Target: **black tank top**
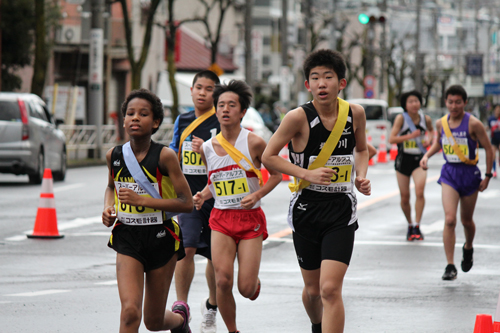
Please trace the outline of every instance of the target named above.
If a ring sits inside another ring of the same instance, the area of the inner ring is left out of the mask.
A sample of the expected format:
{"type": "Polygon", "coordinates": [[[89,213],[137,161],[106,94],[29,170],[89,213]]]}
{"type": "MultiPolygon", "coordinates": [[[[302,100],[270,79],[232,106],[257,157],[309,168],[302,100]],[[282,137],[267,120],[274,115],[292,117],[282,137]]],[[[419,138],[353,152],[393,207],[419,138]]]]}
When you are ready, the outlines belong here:
{"type": "MultiPolygon", "coordinates": [[[[347,121],[342,135],[336,147],[332,153],[327,165],[335,170],[338,174],[332,178],[332,186],[324,186],[312,184],[302,190],[301,196],[313,199],[325,199],[332,196],[337,196],[341,193],[353,193],[354,179],[354,149],[356,142],[353,127],[353,118],[350,105],[347,121]]],[[[323,147],[331,132],[325,128],[312,102],[309,102],[301,106],[305,112],[309,126],[309,138],[305,149],[301,152],[295,151],[291,142],[289,144],[289,151],[290,161],[294,164],[303,168],[307,169],[312,162],[317,156],[323,147]]]]}

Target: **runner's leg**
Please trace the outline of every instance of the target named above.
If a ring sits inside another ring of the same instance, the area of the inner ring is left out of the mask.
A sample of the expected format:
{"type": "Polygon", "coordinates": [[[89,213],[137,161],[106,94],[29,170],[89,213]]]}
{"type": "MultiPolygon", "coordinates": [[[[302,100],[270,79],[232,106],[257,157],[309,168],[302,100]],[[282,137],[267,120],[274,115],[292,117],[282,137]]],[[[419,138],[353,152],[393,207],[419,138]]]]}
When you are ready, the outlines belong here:
{"type": "Polygon", "coordinates": [[[410,196],[410,177],[407,176],[397,171],[396,170],[396,174],[401,198],[400,205],[409,225],[413,224],[412,223],[411,213],[410,196]]]}
{"type": "Polygon", "coordinates": [[[412,174],[415,185],[416,200],[415,205],[415,210],[416,216],[415,221],[418,226],[421,221],[422,216],[425,204],[425,200],[424,193],[426,182],[427,171],[420,168],[415,169],[412,174]]]}
{"type": "Polygon", "coordinates": [[[259,269],[261,260],[262,246],[262,235],[256,238],[245,240],[241,240],[238,245],[238,250],[237,254],[238,258],[238,265],[239,269],[238,274],[238,290],[243,297],[248,298],[253,297],[257,289],[259,269]]]}
{"type": "Polygon", "coordinates": [[[175,270],[175,284],[177,299],[181,301],[188,302],[188,295],[189,291],[194,275],[195,270],[194,257],[197,249],[193,247],[186,247],[185,250],[186,255],[182,260],[178,261],[175,270]]]}
{"type": "Polygon", "coordinates": [[[144,267],[139,261],[131,257],[117,253],[116,264],[117,283],[121,305],[120,324],[120,333],[138,332],[142,316],[142,305],[144,282],[144,267]]]}
{"type": "Polygon", "coordinates": [[[471,249],[472,247],[476,229],[475,224],[473,220],[473,214],[475,209],[476,201],[477,203],[478,192],[476,192],[470,196],[460,197],[460,209],[461,221],[463,225],[464,229],[465,239],[466,239],[465,246],[466,249],[471,249]]]}
{"type": "Polygon", "coordinates": [[[320,288],[321,292],[321,297],[323,305],[322,332],[340,333],[343,332],[345,319],[345,315],[342,294],[342,290],[343,280],[348,267],[346,264],[338,261],[330,260],[323,260],[321,266],[320,288]]]}
{"type": "Polygon", "coordinates": [[[445,216],[445,224],[443,232],[443,240],[446,257],[448,264],[454,264],[454,256],[455,244],[456,240],[455,229],[457,221],[457,210],[460,199],[458,192],[450,186],[442,182],[442,202],[444,210],[445,216]]]}
{"type": "Polygon", "coordinates": [[[312,270],[306,270],[301,267],[301,271],[304,282],[304,287],[302,295],[302,299],[306,312],[308,315],[312,324],[318,324],[322,322],[323,312],[323,307],[320,290],[320,275],[321,271],[320,269],[312,270]]]}

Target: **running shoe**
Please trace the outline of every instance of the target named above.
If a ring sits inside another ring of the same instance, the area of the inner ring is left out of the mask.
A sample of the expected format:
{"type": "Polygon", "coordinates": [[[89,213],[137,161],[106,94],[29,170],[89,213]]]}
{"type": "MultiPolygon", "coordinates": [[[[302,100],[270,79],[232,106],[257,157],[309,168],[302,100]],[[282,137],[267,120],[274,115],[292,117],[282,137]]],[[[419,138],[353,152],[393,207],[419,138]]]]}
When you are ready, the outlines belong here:
{"type": "Polygon", "coordinates": [[[472,268],[473,264],[473,248],[469,249],[465,249],[465,245],[464,243],[463,250],[463,258],[461,263],[461,267],[463,272],[467,272],[472,268]]]}
{"type": "Polygon", "coordinates": [[[216,317],[217,311],[216,309],[208,309],[207,306],[208,298],[206,298],[201,304],[201,310],[202,318],[200,332],[203,333],[216,333],[217,331],[216,317]]]}
{"type": "Polygon", "coordinates": [[[258,277],[258,282],[257,289],[253,296],[249,298],[249,299],[253,301],[257,299],[260,293],[261,285],[260,279],[258,277]]]}
{"type": "Polygon", "coordinates": [[[412,236],[413,234],[413,240],[423,240],[424,238],[423,234],[422,234],[418,225],[414,227],[413,226],[413,231],[412,236]]]}
{"type": "Polygon", "coordinates": [[[454,264],[448,264],[446,267],[445,272],[442,277],[443,280],[455,280],[457,276],[457,270],[454,264]]]}
{"type": "Polygon", "coordinates": [[[185,302],[181,301],[177,301],[173,303],[172,310],[173,313],[177,313],[181,315],[182,316],[184,320],[183,324],[179,327],[174,329],[171,329],[171,333],[191,333],[191,331],[189,327],[189,320],[190,316],[189,307],[185,302]]]}
{"type": "Polygon", "coordinates": [[[493,173],[493,178],[497,178],[497,173],[495,170],[493,173]]]}
{"type": "Polygon", "coordinates": [[[407,241],[412,241],[414,240],[413,227],[411,226],[408,227],[407,237],[407,241]]]}

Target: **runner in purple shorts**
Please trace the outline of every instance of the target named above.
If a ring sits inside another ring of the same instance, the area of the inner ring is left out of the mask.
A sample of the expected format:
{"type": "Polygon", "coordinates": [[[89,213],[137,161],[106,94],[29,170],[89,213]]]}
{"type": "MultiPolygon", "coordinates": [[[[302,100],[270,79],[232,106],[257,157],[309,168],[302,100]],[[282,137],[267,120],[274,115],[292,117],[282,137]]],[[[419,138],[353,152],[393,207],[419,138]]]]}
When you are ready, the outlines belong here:
{"type": "Polygon", "coordinates": [[[446,163],[443,165],[438,183],[442,184],[442,199],[445,216],[445,226],[443,232],[443,240],[446,257],[448,264],[442,277],[443,280],[454,280],[457,276],[457,270],[454,264],[454,253],[456,238],[455,233],[457,209],[460,202],[461,221],[464,228],[465,242],[462,250],[463,256],[461,267],[464,272],[468,272],[473,266],[473,242],[476,227],[473,218],[473,214],[479,191],[483,191],[488,187],[489,181],[492,176],[493,151],[486,131],[482,123],[475,117],[465,112],[465,107],[467,103],[467,93],[461,85],[452,85],[445,91],[445,99],[449,114],[436,121],[437,139],[429,150],[422,158],[420,164],[424,170],[428,168],[428,159],[442,149],[446,163]],[[485,178],[481,180],[481,172],[477,166],[478,158],[478,142],[484,147],[486,155],[486,169],[485,178]]]}

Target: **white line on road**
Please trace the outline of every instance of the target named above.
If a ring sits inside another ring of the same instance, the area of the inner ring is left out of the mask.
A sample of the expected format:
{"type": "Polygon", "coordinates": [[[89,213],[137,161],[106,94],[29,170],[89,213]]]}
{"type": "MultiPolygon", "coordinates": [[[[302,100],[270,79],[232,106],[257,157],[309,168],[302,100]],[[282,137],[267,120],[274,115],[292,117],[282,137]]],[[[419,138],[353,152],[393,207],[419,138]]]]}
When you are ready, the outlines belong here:
{"type": "Polygon", "coordinates": [[[47,295],[61,293],[70,292],[70,290],[41,290],[43,291],[32,292],[13,294],[8,294],[3,296],[6,296],[25,297],[30,297],[47,295]]]}
{"type": "Polygon", "coordinates": [[[429,225],[427,225],[421,224],[420,227],[424,235],[444,230],[444,220],[439,220],[429,225]]]}
{"type": "Polygon", "coordinates": [[[487,198],[487,199],[491,198],[495,198],[500,196],[500,190],[494,189],[488,190],[488,189],[484,192],[479,192],[479,196],[482,198],[487,198]]]}
{"type": "Polygon", "coordinates": [[[111,281],[107,281],[95,283],[97,285],[117,285],[117,280],[109,280],[111,281]]]}

